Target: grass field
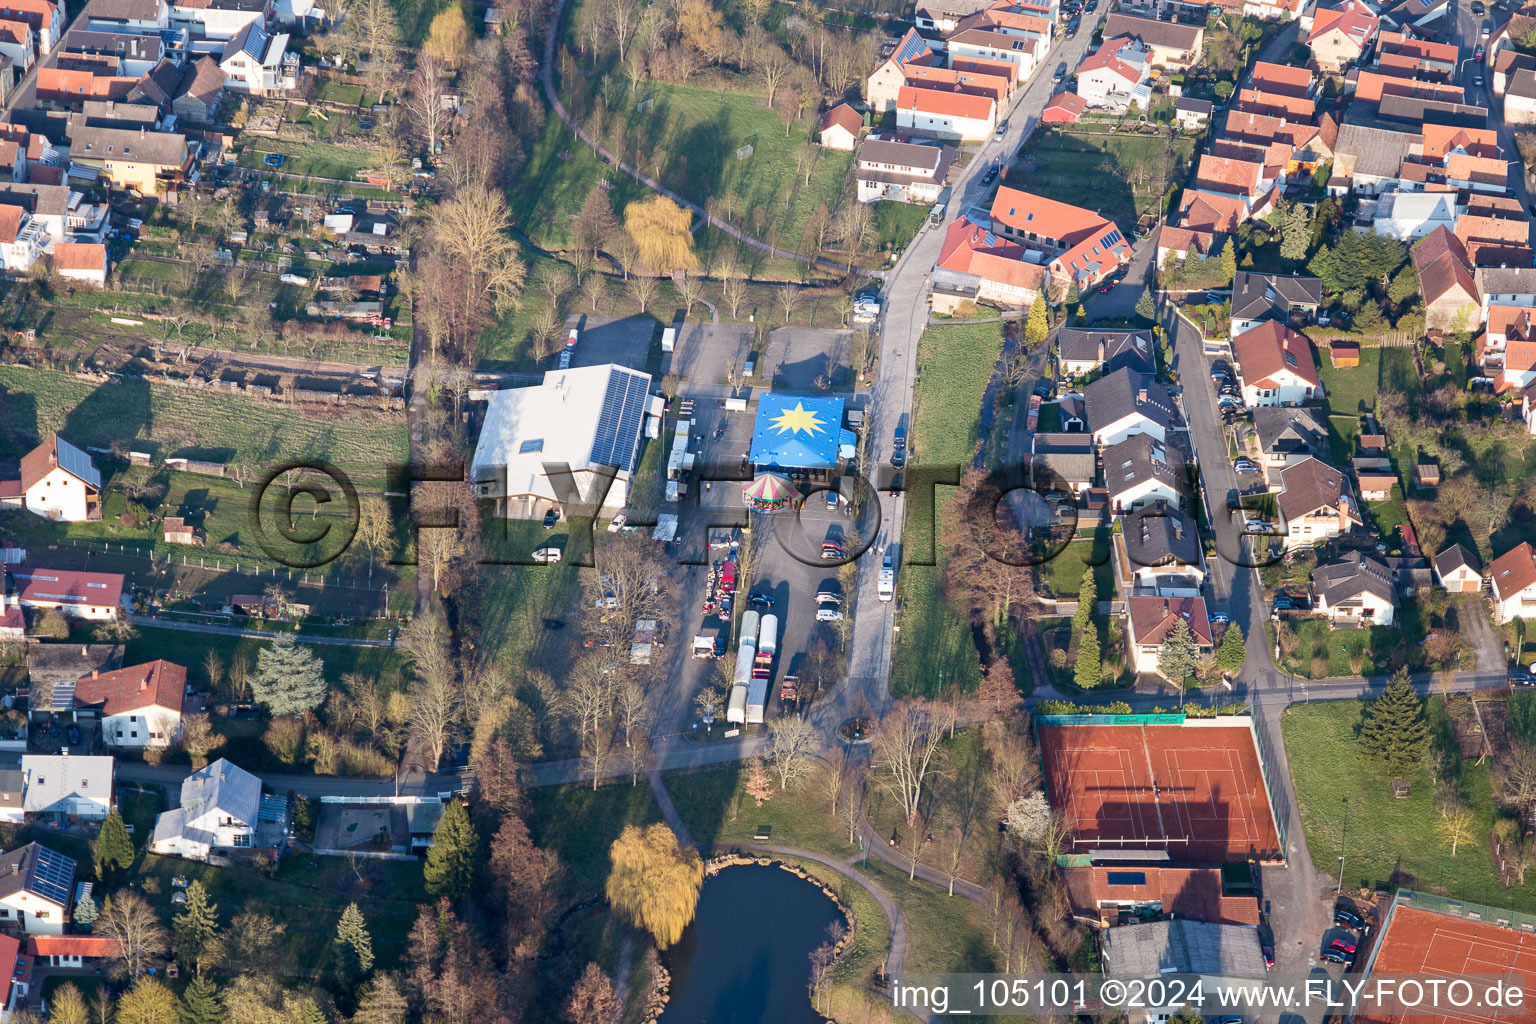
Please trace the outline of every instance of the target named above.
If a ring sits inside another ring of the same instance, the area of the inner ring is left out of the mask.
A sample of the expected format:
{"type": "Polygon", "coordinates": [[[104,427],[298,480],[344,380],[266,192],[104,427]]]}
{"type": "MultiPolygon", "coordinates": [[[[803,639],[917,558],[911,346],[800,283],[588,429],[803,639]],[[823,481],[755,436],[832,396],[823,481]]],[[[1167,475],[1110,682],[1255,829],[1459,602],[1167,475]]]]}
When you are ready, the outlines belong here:
{"type": "MultiPolygon", "coordinates": [[[[900,629],[893,657],[891,689],[898,695],[922,693],[931,695],[950,683],[969,690],[979,681],[980,661],[966,621],[943,599],[941,567],[911,564],[934,549],[938,508],[926,508],[926,499],[909,493],[908,516],[903,535],[903,567],[899,577],[900,629]]],[[[919,362],[921,374],[910,433],[914,462],[937,467],[969,467],[979,437],[982,400],[1003,343],[997,324],[931,326],[920,339],[919,362]]],[[[936,487],[934,500],[941,506],[955,493],[953,487],[936,487]]]]}
{"type": "Polygon", "coordinates": [[[593,790],[588,786],[539,787],[528,792],[530,809],[529,824],[532,839],[538,846],[555,851],[563,869],[560,880],[561,893],[573,901],[602,894],[610,868],[609,849],[627,824],[647,825],[661,820],[649,786],[642,780],[641,785],[615,784],[593,790]]]}
{"type": "MultiPolygon", "coordinates": [[[[1312,863],[1325,875],[1337,875],[1341,850],[1345,855],[1345,887],[1398,885],[1518,910],[1536,911],[1536,891],[1525,887],[1501,888],[1486,838],[1497,814],[1491,795],[1488,765],[1459,761],[1448,782],[1479,819],[1473,840],[1462,845],[1453,859],[1450,849],[1431,829],[1436,818],[1437,790],[1427,770],[1410,776],[1411,792],[1407,798],[1394,800],[1386,773],[1361,751],[1355,732],[1361,720],[1362,704],[1357,701],[1331,701],[1294,705],[1285,711],[1281,725],[1312,863]]],[[[1437,698],[1428,700],[1431,726],[1446,718],[1437,698]]]]}
{"type": "Polygon", "coordinates": [[[904,971],[911,973],[961,973],[994,971],[996,964],[989,943],[984,911],[978,903],[964,897],[948,895],[944,889],[922,881],[909,881],[904,872],[872,859],[864,870],[891,895],[903,912],[908,932],[904,971]]]}
{"type": "Polygon", "coordinates": [[[24,451],[48,433],[59,432],[75,445],[108,448],[114,440],[163,458],[177,456],[210,461],[242,460],[260,471],[278,464],[304,459],[329,461],[348,471],[359,488],[382,485],[388,466],[405,462],[408,434],[403,416],[388,417],[356,409],[337,422],[237,397],[176,388],[131,379],[115,384],[95,385],[64,372],[0,365],[0,439],[9,450],[24,451]]]}
{"type": "Polygon", "coordinates": [[[309,140],[303,141],[261,138],[248,144],[237,160],[237,166],[249,169],[277,171],[288,174],[350,181],[357,177],[357,172],[379,166],[381,157],[365,148],[340,145],[309,140]],[[279,154],[285,157],[283,164],[276,168],[267,167],[262,159],[268,154],[279,154]]]}
{"type": "Polygon", "coordinates": [[[1091,565],[1094,570],[1094,578],[1098,594],[1102,600],[1112,593],[1114,587],[1112,562],[1110,555],[1110,534],[1108,530],[1096,530],[1090,539],[1075,540],[1063,546],[1060,553],[1040,567],[1039,574],[1041,580],[1056,597],[1075,598],[1080,594],[1084,571],[1091,565]]]}
{"type": "Polygon", "coordinates": [[[1133,228],[1139,217],[1155,211],[1169,184],[1184,180],[1195,148],[1195,140],[1183,137],[1170,141],[1165,137],[1124,134],[1085,135],[1055,130],[1037,132],[1025,157],[1034,161],[1033,170],[1007,183],[1056,200],[1097,211],[1125,230],[1133,228]]]}
{"type": "Polygon", "coordinates": [[[545,624],[574,611],[581,583],[577,562],[588,557],[586,520],[569,520],[562,524],[564,531],[546,532],[538,522],[508,520],[487,524],[482,535],[489,560],[516,559],[524,562],[535,548],[550,544],[564,547],[564,562],[553,565],[482,565],[477,568],[484,588],[480,634],[490,654],[512,673],[521,673],[533,660],[536,647],[540,666],[557,676],[576,641],[572,628],[549,630],[545,624]]]}
{"type": "Polygon", "coordinates": [[[770,843],[840,857],[856,852],[857,844],[847,843],[847,830],[833,819],[827,798],[812,779],[786,791],[775,791],[772,798],[760,807],[744,792],[742,771],[737,765],[668,773],[666,786],[690,834],[698,841],[724,845],[753,842],[760,830],[767,829],[770,843]]]}
{"type": "Polygon", "coordinates": [[[877,237],[876,247],[883,251],[894,251],[902,249],[911,241],[931,210],[928,206],[889,201],[881,201],[873,204],[877,237]]]}
{"type": "MultiPolygon", "coordinates": [[[[795,151],[808,141],[814,120],[792,123],[787,136],[782,122],[757,94],[652,82],[635,93],[617,90],[600,135],[613,150],[617,127],[624,127],[623,156],[672,190],[701,205],[732,193],[739,199],[736,218],[749,233],[765,238],[773,230],[784,248],[796,248],[804,222],[819,204],[835,207],[852,155],[819,149],[809,185],[796,178],[795,151]],[[736,151],[745,144],[753,146],[753,155],[739,160],[736,151]],[[647,111],[637,110],[638,103],[652,103],[647,111]]],[[[604,178],[610,182],[609,200],[621,219],[624,205],[651,194],[649,189],[602,162],[556,118],[550,117],[544,134],[529,156],[518,184],[510,191],[515,224],[542,248],[566,247],[572,221],[590,191],[604,178]]]]}

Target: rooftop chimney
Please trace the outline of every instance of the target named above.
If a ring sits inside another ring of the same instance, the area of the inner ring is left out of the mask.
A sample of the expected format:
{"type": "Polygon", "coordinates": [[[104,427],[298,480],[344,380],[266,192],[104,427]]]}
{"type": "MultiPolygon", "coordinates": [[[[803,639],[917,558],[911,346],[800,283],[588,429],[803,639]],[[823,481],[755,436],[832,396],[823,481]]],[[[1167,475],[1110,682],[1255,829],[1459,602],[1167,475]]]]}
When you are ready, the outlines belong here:
{"type": "Polygon", "coordinates": [[[91,679],[97,679],[99,676],[99,671],[96,669],[92,669],[91,674],[91,679]]]}
{"type": "Polygon", "coordinates": [[[1148,388],[1144,385],[1138,389],[1138,402],[1146,402],[1148,399],[1148,388]]]}

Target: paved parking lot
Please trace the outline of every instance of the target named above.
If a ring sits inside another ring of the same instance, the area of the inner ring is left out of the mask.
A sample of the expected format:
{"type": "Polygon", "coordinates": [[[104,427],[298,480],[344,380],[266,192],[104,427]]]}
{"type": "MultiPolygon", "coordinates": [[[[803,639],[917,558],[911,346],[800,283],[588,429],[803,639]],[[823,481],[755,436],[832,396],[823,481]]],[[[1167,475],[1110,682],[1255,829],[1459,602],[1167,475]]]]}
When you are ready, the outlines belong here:
{"type": "Polygon", "coordinates": [[[754,331],[750,325],[715,324],[694,321],[683,324],[673,353],[662,355],[662,373],[682,378],[684,392],[691,386],[729,384],[733,373],[739,378],[752,346],[754,331]]]}
{"type": "Polygon", "coordinates": [[[835,391],[852,391],[854,386],[853,372],[849,365],[854,334],[849,330],[836,330],[790,327],[781,327],[772,332],[759,369],[760,374],[771,380],[774,390],[793,392],[815,393],[826,388],[835,391]]]}
{"type": "Polygon", "coordinates": [[[572,366],[590,366],[614,363],[647,373],[654,350],[659,351],[661,331],[657,321],[649,315],[619,318],[593,315],[578,315],[567,318],[564,328],[565,335],[574,327],[579,331],[579,343],[572,360],[572,366]]]}

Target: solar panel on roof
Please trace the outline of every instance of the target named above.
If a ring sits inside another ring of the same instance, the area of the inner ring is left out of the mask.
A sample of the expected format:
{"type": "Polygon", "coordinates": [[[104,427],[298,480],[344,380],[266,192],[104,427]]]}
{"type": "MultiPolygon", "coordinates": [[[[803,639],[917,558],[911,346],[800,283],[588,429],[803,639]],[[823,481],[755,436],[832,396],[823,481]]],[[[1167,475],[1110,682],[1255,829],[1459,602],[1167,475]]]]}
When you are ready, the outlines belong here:
{"type": "Polygon", "coordinates": [[[913,32],[897,54],[895,59],[898,64],[903,64],[927,52],[928,48],[925,40],[913,32]]]}
{"type": "Polygon", "coordinates": [[[63,906],[68,906],[75,869],[74,861],[45,847],[38,847],[30,891],[63,906]]]}
{"type": "Polygon", "coordinates": [[[598,465],[612,465],[627,473],[633,470],[641,423],[648,397],[649,376],[615,368],[610,374],[602,409],[596,427],[590,461],[598,465]]]}
{"type": "Polygon", "coordinates": [[[101,483],[100,474],[86,454],[79,449],[60,438],[55,442],[60,467],[95,487],[99,487],[101,483]]]}

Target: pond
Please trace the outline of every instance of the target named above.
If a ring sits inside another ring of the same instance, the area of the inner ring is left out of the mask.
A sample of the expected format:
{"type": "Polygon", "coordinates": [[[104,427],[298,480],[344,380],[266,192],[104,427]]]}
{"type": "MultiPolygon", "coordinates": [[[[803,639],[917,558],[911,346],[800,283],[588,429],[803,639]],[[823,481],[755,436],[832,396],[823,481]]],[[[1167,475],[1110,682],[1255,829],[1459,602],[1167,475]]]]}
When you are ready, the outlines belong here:
{"type": "Polygon", "coordinates": [[[816,885],[777,866],[733,866],[704,881],[695,918],[678,943],[663,954],[663,962],[671,974],[671,998],[658,1024],[819,1024],[824,1018],[812,1010],[808,990],[810,952],[826,940],[827,927],[843,917],[837,907],[816,885]]]}

